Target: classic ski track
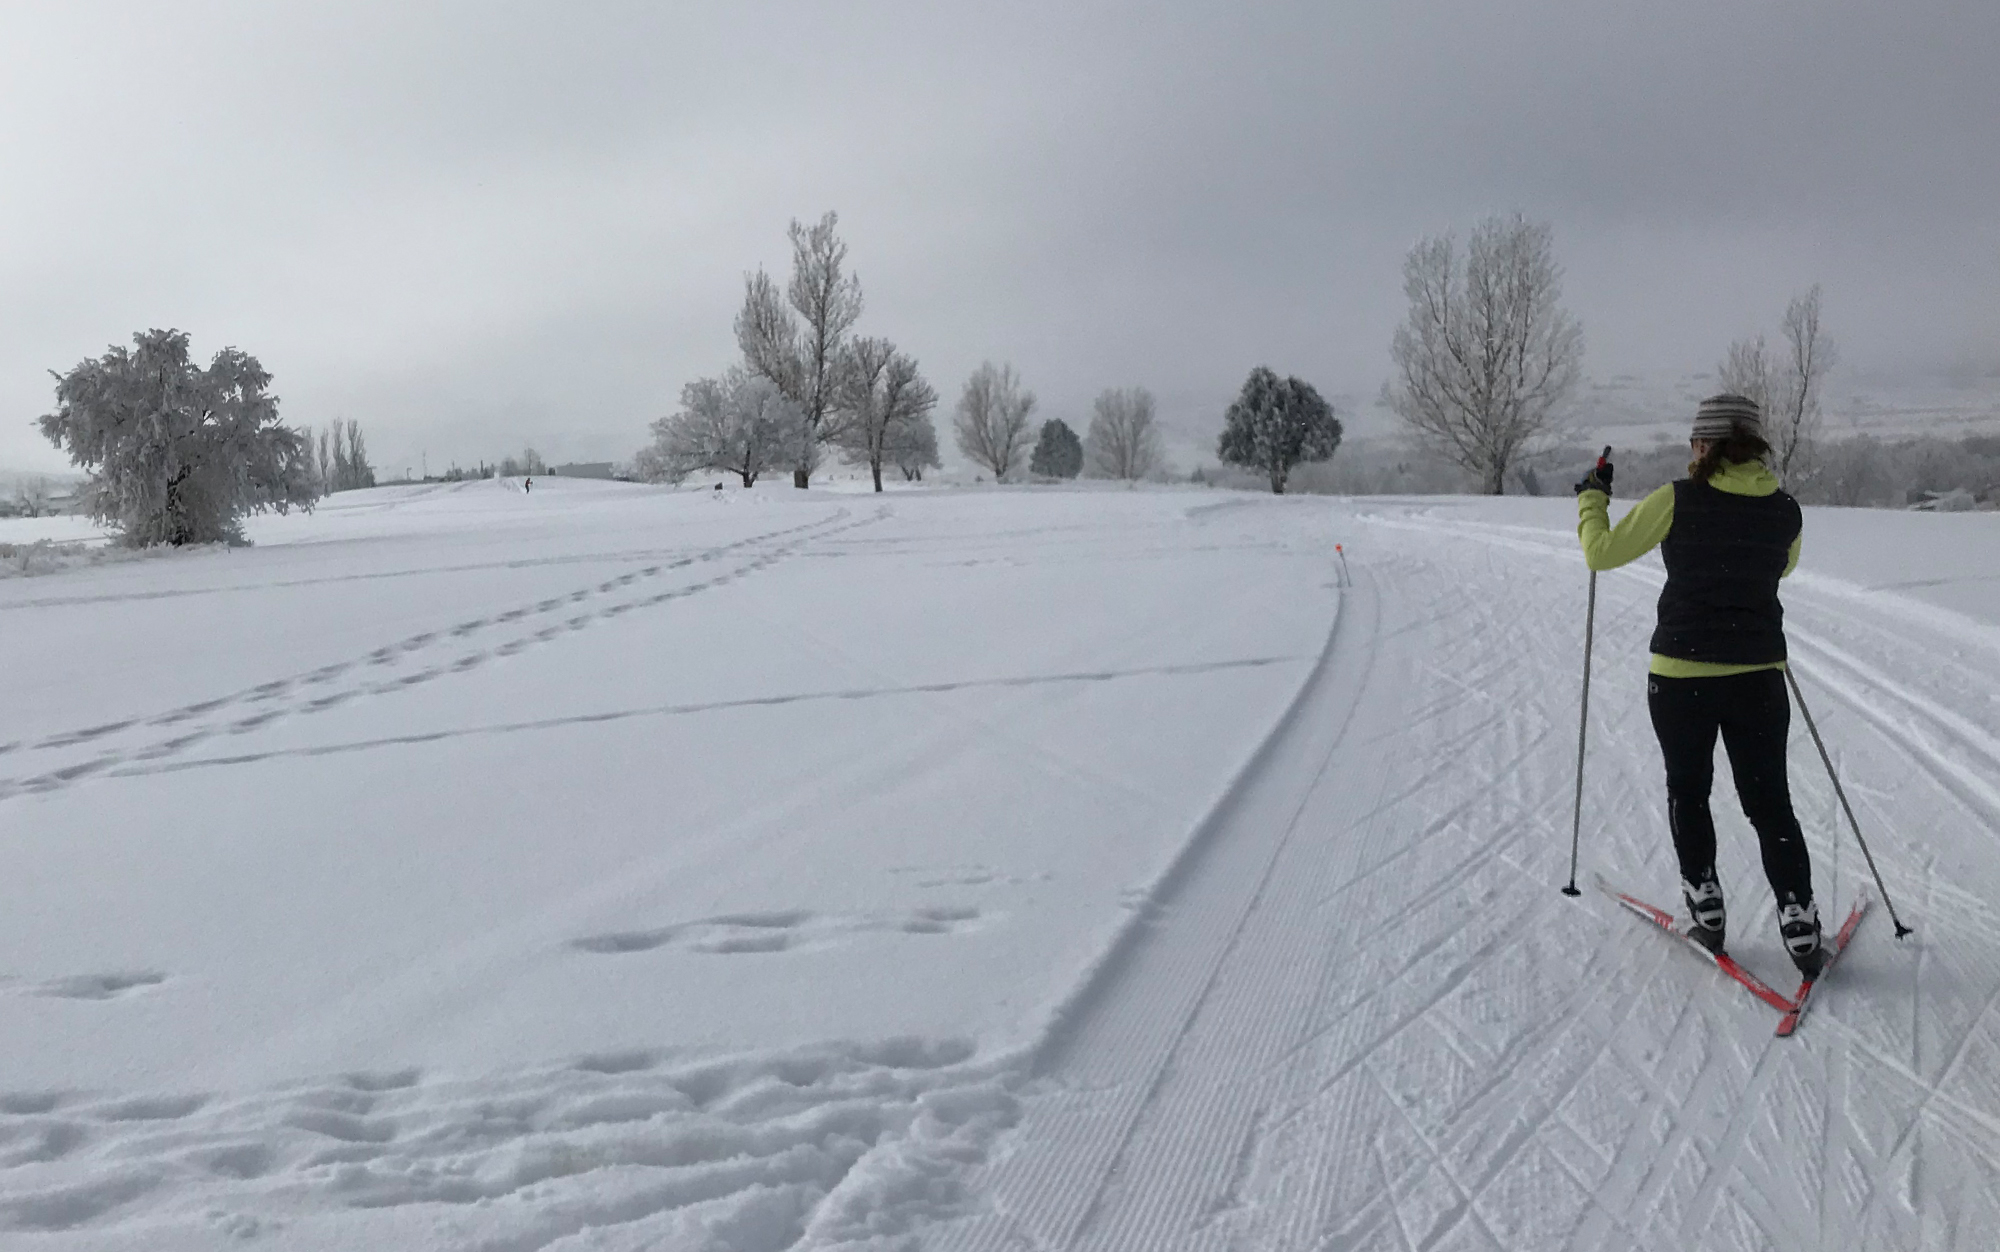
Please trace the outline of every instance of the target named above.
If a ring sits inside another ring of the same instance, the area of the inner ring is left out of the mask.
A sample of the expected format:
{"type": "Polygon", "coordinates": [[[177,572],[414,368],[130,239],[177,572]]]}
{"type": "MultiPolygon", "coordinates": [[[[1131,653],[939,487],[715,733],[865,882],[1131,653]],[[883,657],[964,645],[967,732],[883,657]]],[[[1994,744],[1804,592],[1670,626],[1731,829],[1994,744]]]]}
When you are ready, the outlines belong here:
{"type": "MultiPolygon", "coordinates": [[[[1466,1097],[1465,1110],[1475,1114],[1483,1104],[1498,1099],[1497,1094],[1523,1062],[1530,1059],[1547,1039],[1565,1030],[1567,1013],[1556,1013],[1547,1027],[1531,1032],[1515,1041],[1508,1054],[1494,1063],[1491,1079],[1466,1097]]],[[[1351,1069],[1372,1062],[1386,1041],[1402,1034],[1412,1024],[1426,1017],[1430,1009],[1462,979],[1462,974],[1440,989],[1442,993],[1392,1025],[1320,1085],[1322,1093],[1344,1078],[1351,1069]]],[[[1513,1148],[1535,1131],[1535,1123],[1524,1123],[1507,1138],[1506,1145],[1493,1154],[1494,1166],[1470,1185],[1469,1194],[1477,1195],[1485,1189],[1513,1148]]],[[[1551,1115],[1558,1117],[1569,1090],[1591,1070],[1587,1064],[1548,1101],[1551,1115]]],[[[1486,863],[1497,861],[1518,873],[1522,868],[1503,855],[1504,845],[1474,859],[1486,863]]],[[[1356,883],[1386,868],[1405,853],[1400,853],[1368,869],[1361,877],[1350,881],[1356,883]]],[[[1490,945],[1475,956],[1480,959],[1490,959],[1497,945],[1490,945]]],[[[1449,876],[1455,880],[1465,873],[1469,864],[1463,863],[1449,876]]],[[[1571,1004],[1587,993],[1580,986],[1568,997],[1571,1004]]],[[[1627,1012],[1638,996],[1636,989],[1627,999],[1627,1012]]],[[[1420,961],[1430,949],[1425,948],[1413,959],[1420,961]]]]}
{"type": "MultiPolygon", "coordinates": [[[[1887,745],[1988,826],[2000,822],[2000,741],[1932,695],[1920,694],[1822,632],[1835,622],[1812,620],[1827,611],[1809,594],[1788,622],[1788,635],[1817,661],[1806,680],[1869,726],[1887,745]],[[1978,769],[1950,750],[1954,748],[1978,761],[1978,769]]],[[[1886,1152],[1854,1152],[1855,1160],[1875,1160],[1877,1169],[1890,1170],[1903,1150],[1917,1151],[1916,1139],[1968,1049],[2000,1000],[2000,983],[1989,983],[1978,1008],[1955,1030],[1938,1020],[1947,1043],[1935,1080],[1925,1079],[1912,1067],[1910,1077],[1926,1094],[1902,1123],[1896,1139],[1886,1152]]],[[[1567,543],[1536,539],[1533,532],[1495,537],[1480,529],[1398,519],[1384,524],[1410,530],[1444,532],[1546,557],[1573,560],[1567,543]]],[[[1830,1080],[1820,1094],[1823,1150],[1818,1157],[1819,1177],[1830,1182],[1834,1141],[1853,1151],[1857,1133],[1844,1108],[1834,1108],[1830,1080]]],[[[1884,1181],[1870,1187],[1846,1233],[1855,1240],[1863,1238],[1889,1189],[1884,1181]]],[[[1928,871],[1921,880],[1903,873],[1892,861],[1880,868],[1906,899],[1915,888],[1930,896],[1939,885],[1928,871]]],[[[1728,1190],[1714,1170],[1706,1177],[1696,1210],[1710,1216],[1728,1190]]],[[[1731,1169],[1748,1128],[1740,1120],[1746,1102],[1734,1105],[1729,1146],[1731,1169]]],[[[1650,569],[1619,571],[1649,588],[1660,586],[1664,577],[1650,569]]],[[[1924,1032],[1913,985],[1910,1041],[1913,1053],[1924,1032]]],[[[1762,1077],[1772,1053],[1766,1048],[1751,1075],[1759,1094],[1768,1080],[1762,1077]]],[[[1812,1214],[1817,1229],[1828,1230],[1827,1201],[1822,1191],[1812,1214]]],[[[1844,624],[1849,633],[1885,633],[1888,627],[1864,621],[1844,624]]],[[[1838,1019],[1822,1004],[1816,1016],[1821,1030],[1838,1019]]],[[[1910,976],[1918,977],[1924,947],[1921,938],[1910,976]]],[[[1850,782],[1851,794],[1864,789],[1850,782]]]]}
{"type": "Polygon", "coordinates": [[[1345,597],[1318,664],[1271,735],[1163,877],[1151,907],[1126,928],[1095,973],[1085,980],[1030,1064],[1034,1087],[1066,1089],[1072,1096],[1043,1109],[1064,1128],[1056,1134],[1031,1134],[1034,1150],[1001,1157],[984,1179],[991,1197],[989,1218],[948,1234],[938,1247],[990,1248],[1027,1241],[1037,1247],[1073,1248],[1099,1213],[1114,1171],[1131,1146],[1131,1137],[1215,984],[1216,975],[1262,891],[1285,839],[1277,837],[1249,863],[1225,856],[1221,844],[1240,838],[1227,819],[1245,804],[1255,803],[1254,780],[1270,771],[1273,753],[1283,750],[1312,693],[1331,681],[1331,670],[1342,658],[1336,642],[1351,626],[1353,611],[1345,597]],[[1178,940],[1191,933],[1198,943],[1168,966],[1176,984],[1166,995],[1130,997],[1134,964],[1157,950],[1156,934],[1178,940]],[[1220,893],[1195,891],[1215,876],[1220,866],[1225,877],[1220,893]],[[1196,964],[1193,980],[1180,973],[1191,958],[1196,964]],[[1165,930],[1153,925],[1161,914],[1170,914],[1165,930]],[[1203,951],[1200,935],[1216,932],[1203,951]],[[1254,871],[1246,884],[1238,872],[1247,868],[1254,871]]]}
{"type": "Polygon", "coordinates": [[[1440,1237],[1449,1235],[1461,1219],[1470,1218],[1492,1244],[1498,1247],[1507,1246],[1477,1208],[1480,1189],[1470,1188],[1459,1178],[1443,1152],[1372,1067],[1364,1066],[1385,1103],[1396,1112],[1415,1141],[1423,1148],[1437,1170],[1451,1185],[1459,1200],[1459,1207],[1453,1211],[1440,1233],[1440,1237]]]}
{"type": "MultiPolygon", "coordinates": [[[[1082,1243],[1101,1243],[1119,1246],[1166,1246],[1155,1242],[1163,1232],[1157,1224],[1128,1231],[1132,1237],[1118,1242],[1109,1238],[1093,1239],[1093,1224],[1102,1224],[1100,1217],[1109,1180],[1121,1174],[1116,1164],[1133,1154],[1136,1130],[1158,1101],[1159,1081],[1149,1083],[1144,1097],[1113,1113],[1123,1127],[1113,1164],[1098,1175],[1100,1182],[1094,1185],[1088,1219],[1067,1229],[1046,1230],[1036,1241],[1055,1247],[1066,1247],[1082,1243]]],[[[1372,1066],[1384,1042],[1397,1037],[1413,1023],[1426,1019],[1434,1008],[1458,990],[1470,972],[1502,950],[1512,948],[1524,927],[1507,928],[1461,957],[1445,978],[1428,988],[1424,998],[1361,1048],[1345,1067],[1321,1086],[1322,1092],[1356,1068],[1368,1064],[1372,1078],[1379,1083],[1381,1076],[1372,1066]]],[[[1526,873],[1515,861],[1500,854],[1509,844],[1490,845],[1467,856],[1455,857],[1438,885],[1426,893],[1426,900],[1438,897],[1494,863],[1510,878],[1526,873]]],[[[1465,1097],[1473,1105],[1498,1097],[1510,1074],[1538,1049],[1542,1036],[1560,1031],[1563,1026],[1558,1022],[1512,1042],[1505,1055],[1496,1059],[1491,1079],[1465,1097]]],[[[1317,888],[1308,882],[1302,888],[1308,896],[1318,896],[1307,907],[1315,907],[1383,869],[1396,857],[1364,865],[1339,883],[1317,888]]],[[[1428,844],[1430,837],[1452,829],[1465,818],[1472,804],[1462,800],[1426,821],[1426,833],[1417,837],[1416,844],[1428,844]]],[[[1177,1056],[1186,1045],[1188,1027],[1212,999],[1215,977],[1212,970],[1205,982],[1205,991],[1186,1016],[1179,1014],[1172,1054],[1177,1056]]],[[[1542,719],[1504,761],[1503,770],[1510,769],[1534,753],[1548,732],[1547,719],[1542,719]]],[[[1407,975],[1421,967],[1426,956],[1438,946],[1426,944],[1386,980],[1387,987],[1398,987],[1407,975]]],[[[1232,930],[1220,959],[1227,961],[1241,942],[1243,923],[1265,899],[1261,893],[1232,930]]],[[[1282,1050],[1258,1071],[1264,1076],[1337,1022],[1311,1032],[1307,1040],[1282,1050]]],[[[1468,1068],[1475,1068],[1475,1058],[1464,1053],[1454,1032],[1448,1029],[1438,1034],[1445,1046],[1453,1050],[1468,1068]]],[[[1491,740],[1491,721],[1451,735],[1451,740],[1491,740]]],[[[1451,706],[1442,700],[1419,712],[1410,724],[1420,726],[1451,706]]],[[[1474,637],[1495,625],[1490,619],[1466,625],[1465,637],[1474,637]]],[[[1490,1177],[1490,1173],[1464,1189],[1468,1199],[1467,1212],[1472,1213],[1470,1200],[1490,1177]]],[[[1122,1170],[1126,1178],[1154,1177],[1157,1170],[1122,1170]]],[[[1421,617],[1427,610],[1435,621],[1437,599],[1413,610],[1421,617]]],[[[1171,1055],[1156,1072],[1162,1081],[1174,1069],[1171,1055]]],[[[1004,1198],[998,1206],[1009,1213],[1018,1212],[1023,1206],[1004,1198]]],[[[1524,917],[1538,906],[1525,900],[1516,905],[1524,917]]],[[[1371,667],[1360,680],[1365,692],[1353,698],[1357,706],[1364,698],[1371,667]]],[[[1283,846],[1274,849],[1266,873],[1286,851],[1283,846]]],[[[1534,1127],[1524,1127],[1515,1137],[1525,1138],[1534,1127]]],[[[1364,1002],[1383,991],[1379,988],[1362,997],[1364,1002]]],[[[1506,1155],[1504,1148],[1495,1158],[1494,1169],[1506,1155]]],[[[1390,636],[1404,633],[1399,629],[1381,632],[1390,636]]],[[[1269,1133],[1269,1124],[1259,1132],[1260,1137],[1269,1133]]],[[[1232,1163],[1229,1175],[1238,1172],[1232,1163]]],[[[1379,802],[1371,813],[1383,807],[1379,802]]]]}
{"type": "MultiPolygon", "coordinates": [[[[1497,577],[1521,583],[1508,553],[1574,560],[1541,532],[1492,536],[1480,527],[1403,524],[1386,526],[1467,540],[1449,560],[1423,545],[1395,553],[1399,612],[1376,599],[1373,643],[1346,717],[1392,669],[1405,701],[1393,730],[1344,734],[1339,751],[1397,751],[1343,824],[1353,840],[1344,875],[1286,833],[1265,844],[1259,886],[1207,951],[1197,995],[1167,994],[1121,1021],[1071,1022],[1029,1091],[1030,1117],[986,1179],[989,1216],[949,1233],[936,1248],[1348,1247],[1379,1239],[1405,1246],[1602,1247],[1872,1246],[1889,1231],[1912,1232],[1936,1247],[1930,1212],[1897,1202],[1891,1176],[1933,1126],[1974,1150],[1992,1148],[1999,1118],[1952,1093],[1976,1041],[1987,1043],[2000,988],[1961,955],[1955,975],[1982,980],[1972,1011],[1910,1021],[1908,1079],[1922,1098],[1898,1105],[1887,1143],[1855,1122],[1853,1057],[1879,1053],[1883,1043],[1842,1023],[1837,998],[1818,1006],[1806,1039],[1775,1040],[1767,1008],[1748,997],[1715,995],[1671,952],[1590,951],[1573,986],[1533,996],[1542,1019],[1489,1044],[1457,1026],[1462,995],[1504,966],[1532,968],[1537,950],[1524,935],[1572,906],[1545,901],[1558,822],[1545,814],[1568,789],[1535,768],[1574,727],[1569,685],[1536,677],[1570,664],[1570,609],[1527,592],[1469,606],[1459,588],[1497,577]],[[1330,962],[1300,1013],[1280,967],[1306,952],[1273,918],[1369,909],[1386,892],[1395,902],[1362,982],[1330,962]],[[1539,1224],[1512,1211],[1522,1185],[1540,1169],[1575,1193],[1539,1224]],[[1466,897],[1493,901],[1485,939],[1432,928],[1466,897]],[[1397,1094],[1454,1069],[1460,1076],[1423,1117],[1397,1094]],[[1611,1121],[1577,1116],[1610,1082],[1635,1093],[1611,1121]],[[1773,1157],[1774,1118],[1805,1133],[1796,1154],[1773,1157]],[[1344,1167],[1381,1180],[1373,1196],[1353,1196],[1344,1167]],[[1916,1044],[1926,1033],[1943,1045],[1920,1076],[1916,1044]],[[1468,796],[1452,784],[1467,770],[1493,787],[1468,796]],[[1390,651],[1415,639],[1415,663],[1396,669],[1390,651]],[[1259,1208],[1270,1186],[1282,1188],[1284,1208],[1259,1208]]],[[[1964,802],[1964,769],[1984,782],[1994,751],[1865,660],[1866,649],[1824,633],[1814,596],[1792,625],[1839,712],[1875,700],[1880,749],[1915,765],[1926,786],[1964,802]]],[[[1627,692],[1608,702],[1589,799],[1606,825],[1637,817],[1655,828],[1642,701],[1627,692]]],[[[1197,923],[1200,882],[1236,835],[1219,833],[1208,858],[1156,898],[1144,946],[1197,923]]],[[[1644,572],[1600,586],[1600,624],[1637,634],[1651,613],[1644,572]]],[[[1080,1007],[1086,1019],[1111,1015],[1141,963],[1126,960],[1080,1007]]],[[[1936,872],[1884,865],[1894,890],[1941,904],[1936,872]]],[[[1664,848],[1635,829],[1611,845],[1658,861],[1664,848]]],[[[1259,759],[1264,776],[1288,750],[1281,741],[1259,759]]],[[[1754,927],[1770,920],[1763,900],[1746,911],[1754,927]]],[[[1977,895],[1958,910],[1986,926],[1977,895]]]]}
{"type": "Polygon", "coordinates": [[[140,762],[160,762],[217,736],[243,734],[282,718],[326,711],[361,697],[390,694],[552,641],[590,624],[725,585],[797,552],[806,543],[880,520],[890,512],[885,506],[869,517],[849,522],[846,508],[809,523],[751,536],[671,561],[633,571],[560,596],[546,597],[527,605],[410,636],[348,661],[335,663],[151,716],[140,716],[53,735],[13,749],[8,755],[57,750],[108,740],[128,730],[185,725],[170,736],[95,755],[45,772],[0,780],[0,802],[17,794],[50,792],[140,762]],[[776,542],[769,550],[714,578],[637,599],[616,601],[493,647],[410,672],[308,698],[312,690],[355,671],[394,666],[488,631],[570,608],[664,574],[776,542]],[[269,704],[249,717],[238,716],[242,707],[269,704]]]}

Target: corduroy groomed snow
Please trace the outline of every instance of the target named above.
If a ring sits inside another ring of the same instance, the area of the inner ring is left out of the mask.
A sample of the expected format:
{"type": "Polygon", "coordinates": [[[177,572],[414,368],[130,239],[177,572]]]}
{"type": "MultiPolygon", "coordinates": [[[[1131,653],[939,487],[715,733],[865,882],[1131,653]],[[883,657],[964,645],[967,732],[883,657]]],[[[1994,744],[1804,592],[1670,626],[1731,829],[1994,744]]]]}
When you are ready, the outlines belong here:
{"type": "Polygon", "coordinates": [[[1763,438],[1760,409],[1755,401],[1747,397],[1726,393],[1709,397],[1700,403],[1690,439],[1723,440],[1735,435],[1746,435],[1763,438]]]}

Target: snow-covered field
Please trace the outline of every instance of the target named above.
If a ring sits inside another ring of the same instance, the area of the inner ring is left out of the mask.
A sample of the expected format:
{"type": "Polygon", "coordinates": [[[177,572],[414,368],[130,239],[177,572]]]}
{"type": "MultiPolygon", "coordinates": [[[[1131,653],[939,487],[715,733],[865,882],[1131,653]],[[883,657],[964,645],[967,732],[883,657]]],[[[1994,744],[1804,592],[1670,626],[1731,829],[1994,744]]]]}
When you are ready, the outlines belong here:
{"type": "MultiPolygon", "coordinates": [[[[2000,516],[1811,512],[1804,567],[1786,590],[1794,654],[1912,939],[1897,945],[1879,904],[1797,1038],[1773,1039],[1774,1013],[1598,897],[1564,898],[1584,581],[1565,500],[1328,500],[1189,491],[703,492],[545,479],[530,496],[497,482],[343,493],[313,515],[254,521],[256,545],[0,581],[0,1247],[32,1249],[694,1249],[1977,1248],[2000,1216],[2000,516]]],[[[1667,902],[1674,887],[1641,679],[1658,567],[1601,577],[1584,866],[1667,902]]],[[[1751,837],[1729,800],[1718,802],[1737,955],[1789,987],[1751,837]]],[[[1800,727],[1793,776],[1822,895],[1847,900],[1867,873],[1800,727]]]]}

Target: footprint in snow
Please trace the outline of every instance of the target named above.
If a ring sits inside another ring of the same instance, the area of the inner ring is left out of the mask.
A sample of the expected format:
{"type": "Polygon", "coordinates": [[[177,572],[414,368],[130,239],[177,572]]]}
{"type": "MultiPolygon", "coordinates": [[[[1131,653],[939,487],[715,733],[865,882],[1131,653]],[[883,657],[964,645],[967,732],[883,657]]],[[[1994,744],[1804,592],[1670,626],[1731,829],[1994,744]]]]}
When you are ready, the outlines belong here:
{"type": "Polygon", "coordinates": [[[972,906],[932,906],[902,912],[872,915],[824,915],[801,910],[725,915],[652,929],[601,933],[573,940],[571,946],[581,951],[613,955],[673,948],[713,955],[764,954],[821,946],[828,942],[866,933],[942,934],[963,932],[975,928],[987,915],[972,906]]]}
{"type": "Polygon", "coordinates": [[[953,876],[946,876],[920,880],[918,885],[927,888],[934,888],[950,886],[976,886],[988,884],[995,880],[996,875],[990,871],[966,872],[953,876]]]}
{"type": "Polygon", "coordinates": [[[67,1097],[65,1092],[49,1090],[31,1091],[0,1092],[0,1114],[19,1116],[41,1116],[52,1112],[63,1104],[67,1097]]]}
{"type": "Polygon", "coordinates": [[[641,1072],[652,1069],[660,1063],[664,1056],[661,1052],[648,1049],[636,1049],[628,1051],[588,1054],[577,1059],[573,1067],[580,1071],[608,1076],[641,1072]]]}
{"type": "Polygon", "coordinates": [[[279,1160],[277,1154],[270,1146],[254,1141],[241,1141],[196,1149],[186,1154],[185,1160],[218,1177],[245,1180],[260,1178],[271,1172],[279,1160]]]}
{"type": "Polygon", "coordinates": [[[324,1136],[346,1144],[367,1145],[385,1144],[394,1139],[398,1126],[393,1120],[380,1118],[373,1119],[309,1106],[294,1109],[283,1118],[284,1124],[324,1136]]]}
{"type": "Polygon", "coordinates": [[[346,1074],[345,1079],[350,1087],[360,1092],[379,1093],[406,1089],[414,1086],[422,1079],[422,1072],[419,1068],[412,1067],[389,1071],[363,1071],[346,1074]]]}
{"type": "Polygon", "coordinates": [[[1054,881],[1055,875],[1047,870],[1031,876],[1004,873],[985,864],[969,863],[965,864],[912,864],[892,867],[887,872],[894,876],[925,875],[917,880],[916,886],[925,889],[956,887],[975,887],[991,885],[1018,886],[1036,882],[1054,881]]]}
{"type": "Polygon", "coordinates": [[[16,1125],[0,1124],[0,1168],[52,1163],[63,1159],[86,1141],[88,1136],[84,1127],[74,1122],[50,1119],[35,1119],[16,1125]]]}
{"type": "Polygon", "coordinates": [[[37,986],[33,993],[43,996],[81,1000],[107,1000],[162,984],[167,977],[164,973],[141,970],[79,975],[50,980],[37,986]]]}
{"type": "Polygon", "coordinates": [[[130,1097],[95,1106],[83,1111],[96,1120],[107,1122],[146,1122],[179,1120],[192,1114],[210,1102],[206,1094],[187,1094],[130,1097]]]}
{"type": "Polygon", "coordinates": [[[981,915],[978,909],[970,907],[948,907],[918,908],[902,921],[900,929],[908,933],[936,934],[947,933],[964,928],[965,923],[976,921],[981,915]]]}

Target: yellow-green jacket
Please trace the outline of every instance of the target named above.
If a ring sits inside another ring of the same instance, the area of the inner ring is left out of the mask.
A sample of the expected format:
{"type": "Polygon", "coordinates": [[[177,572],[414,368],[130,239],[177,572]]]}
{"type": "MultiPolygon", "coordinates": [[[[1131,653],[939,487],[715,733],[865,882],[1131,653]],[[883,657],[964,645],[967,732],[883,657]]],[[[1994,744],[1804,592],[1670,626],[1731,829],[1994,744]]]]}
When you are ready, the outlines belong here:
{"type": "MultiPolygon", "coordinates": [[[[1609,570],[1630,563],[1656,548],[1672,529],[1675,500],[1674,487],[1669,483],[1644,498],[1612,526],[1608,518],[1609,495],[1599,490],[1586,490],[1578,494],[1578,536],[1589,568],[1595,571],[1609,570]]],[[[1762,463],[1752,462],[1729,462],[1708,481],[1716,489],[1742,496],[1767,496],[1779,490],[1778,481],[1762,463]]],[[[1666,677],[1705,677],[1784,668],[1784,662],[1761,664],[1722,664],[1656,655],[1651,656],[1650,673],[1666,677]]],[[[1801,551],[1802,535],[1792,543],[1784,575],[1796,568],[1801,551]]]]}

